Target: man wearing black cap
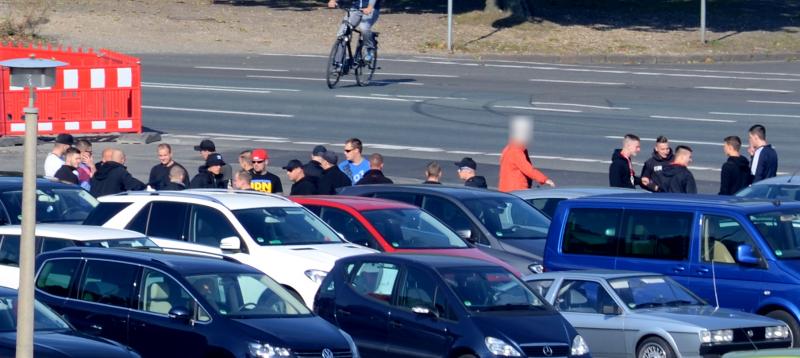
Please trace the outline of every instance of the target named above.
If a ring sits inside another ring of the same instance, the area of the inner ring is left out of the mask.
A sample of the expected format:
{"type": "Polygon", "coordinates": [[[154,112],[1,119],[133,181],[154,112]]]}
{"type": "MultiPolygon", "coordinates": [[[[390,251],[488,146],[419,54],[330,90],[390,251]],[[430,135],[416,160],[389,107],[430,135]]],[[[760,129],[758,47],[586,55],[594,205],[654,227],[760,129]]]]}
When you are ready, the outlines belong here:
{"type": "Polygon", "coordinates": [[[311,156],[311,160],[303,166],[305,176],[315,178],[318,180],[322,175],[323,171],[321,164],[322,160],[322,156],[327,150],[324,146],[318,145],[313,148],[311,156]]]}
{"type": "MultiPolygon", "coordinates": [[[[201,156],[204,160],[208,160],[209,156],[216,153],[216,148],[214,142],[208,139],[203,139],[199,145],[194,147],[194,150],[200,152],[201,156]]],[[[221,169],[222,176],[221,180],[225,183],[229,182],[232,178],[232,169],[228,164],[224,164],[221,169]]],[[[203,165],[198,168],[198,172],[201,173],[207,171],[207,165],[203,165]]],[[[226,183],[223,188],[227,187],[226,183]]]]}
{"type": "Polygon", "coordinates": [[[207,157],[204,167],[207,170],[202,170],[190,181],[190,188],[227,188],[227,182],[223,179],[222,168],[225,164],[225,163],[222,157],[219,153],[209,153],[207,157]]]}
{"type": "Polygon", "coordinates": [[[287,165],[282,168],[287,171],[288,178],[294,183],[291,188],[290,195],[313,195],[317,194],[317,186],[315,180],[305,175],[302,162],[296,159],[294,159],[289,161],[287,165]]]}
{"type": "Polygon", "coordinates": [[[455,163],[458,168],[458,174],[460,179],[465,181],[464,185],[468,187],[487,188],[486,179],[482,176],[477,176],[476,173],[477,164],[472,158],[466,157],[460,161],[455,163]]]}
{"type": "Polygon", "coordinates": [[[318,193],[321,195],[335,195],[337,189],[344,187],[348,187],[352,185],[350,178],[337,166],[338,158],[335,152],[331,151],[327,151],[321,155],[322,162],[320,162],[323,169],[323,172],[318,183],[318,193]]]}
{"type": "Polygon", "coordinates": [[[68,148],[72,147],[74,143],[73,135],[61,133],[63,134],[58,134],[55,140],[53,149],[46,158],[44,164],[44,177],[54,178],[56,173],[65,163],[63,156],[68,148]]]}

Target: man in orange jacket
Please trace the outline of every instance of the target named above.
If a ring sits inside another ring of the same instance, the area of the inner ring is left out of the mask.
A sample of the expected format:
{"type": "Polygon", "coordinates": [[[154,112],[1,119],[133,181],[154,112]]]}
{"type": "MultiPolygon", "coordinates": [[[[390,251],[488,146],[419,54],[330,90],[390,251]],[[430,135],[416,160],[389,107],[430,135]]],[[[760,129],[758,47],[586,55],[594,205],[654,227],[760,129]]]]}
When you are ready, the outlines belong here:
{"type": "Polygon", "coordinates": [[[502,152],[500,159],[500,168],[498,189],[503,192],[530,189],[533,180],[542,185],[555,186],[554,182],[533,166],[530,160],[528,152],[526,147],[530,139],[532,132],[532,122],[526,118],[514,118],[510,123],[510,132],[509,142],[502,152]]]}

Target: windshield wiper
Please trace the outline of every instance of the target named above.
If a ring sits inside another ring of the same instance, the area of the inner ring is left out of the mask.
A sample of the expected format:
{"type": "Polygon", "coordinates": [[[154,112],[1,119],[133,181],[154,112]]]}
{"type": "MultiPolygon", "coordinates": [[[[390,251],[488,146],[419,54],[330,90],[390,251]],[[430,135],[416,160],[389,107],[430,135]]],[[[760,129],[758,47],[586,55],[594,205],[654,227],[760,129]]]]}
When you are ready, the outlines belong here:
{"type": "Polygon", "coordinates": [[[669,306],[676,306],[691,305],[695,305],[698,303],[694,302],[685,300],[674,300],[666,302],[665,301],[664,305],[669,306]]]}
{"type": "Polygon", "coordinates": [[[479,310],[482,311],[488,312],[492,311],[505,311],[526,310],[530,310],[534,309],[538,310],[542,308],[541,307],[528,304],[503,304],[505,305],[492,306],[484,307],[479,310]]]}
{"type": "Polygon", "coordinates": [[[664,303],[654,302],[648,302],[644,303],[638,304],[635,306],[635,309],[646,308],[651,308],[660,307],[664,306],[664,303]]]}

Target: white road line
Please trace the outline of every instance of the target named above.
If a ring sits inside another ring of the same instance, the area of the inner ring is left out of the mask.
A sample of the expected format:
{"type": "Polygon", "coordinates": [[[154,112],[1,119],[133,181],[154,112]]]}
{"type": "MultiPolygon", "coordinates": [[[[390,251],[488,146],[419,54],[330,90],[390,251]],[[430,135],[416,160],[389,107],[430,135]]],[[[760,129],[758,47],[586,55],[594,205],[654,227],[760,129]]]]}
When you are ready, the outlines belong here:
{"type": "Polygon", "coordinates": [[[379,100],[384,101],[407,102],[420,102],[423,100],[413,100],[400,98],[386,97],[359,96],[351,95],[337,95],[334,97],[341,98],[356,99],[379,100]]]}
{"type": "Polygon", "coordinates": [[[405,146],[394,145],[388,144],[366,144],[363,146],[376,149],[393,150],[406,150],[411,147],[405,146]]]}
{"type": "Polygon", "coordinates": [[[450,75],[428,74],[424,74],[402,73],[378,72],[381,75],[402,76],[422,77],[441,78],[457,78],[460,76],[456,75],[450,75]]]}
{"type": "Polygon", "coordinates": [[[304,145],[315,145],[313,146],[320,145],[329,145],[329,143],[323,142],[304,141],[298,141],[296,142],[292,142],[293,144],[304,145]]]}
{"type": "MultiPolygon", "coordinates": [[[[249,75],[245,77],[252,78],[280,79],[292,80],[313,81],[327,81],[323,78],[299,77],[281,76],[257,75],[249,75]]],[[[374,80],[371,82],[376,83],[391,84],[408,85],[421,86],[425,84],[416,82],[405,82],[385,80],[374,80]]],[[[355,83],[355,80],[345,79],[341,79],[340,82],[355,83]]]]}
{"type": "Polygon", "coordinates": [[[175,138],[181,138],[196,139],[200,139],[205,138],[207,137],[196,135],[184,135],[176,134],[178,135],[168,134],[164,134],[161,136],[167,136],[175,138]]]}
{"type": "Polygon", "coordinates": [[[230,134],[222,133],[209,132],[205,133],[199,133],[199,135],[204,136],[227,137],[241,138],[250,139],[262,139],[283,140],[288,140],[288,138],[282,137],[261,136],[245,135],[230,134]]]}
{"type": "Polygon", "coordinates": [[[161,110],[168,111],[196,112],[205,113],[229,114],[236,115],[268,117],[291,118],[295,116],[287,114],[267,113],[248,112],[236,111],[218,110],[206,109],[190,108],[172,107],[150,106],[142,106],[143,109],[161,110]]]}
{"type": "Polygon", "coordinates": [[[575,113],[582,113],[582,111],[578,110],[565,109],[547,108],[538,107],[518,106],[507,106],[495,105],[494,108],[517,109],[523,110],[542,111],[554,112],[575,113]]]}
{"type": "Polygon", "coordinates": [[[467,100],[467,98],[459,97],[444,97],[428,96],[406,95],[391,95],[385,94],[371,93],[372,96],[383,97],[394,97],[398,98],[419,99],[433,99],[456,100],[467,100]]]}
{"type": "Polygon", "coordinates": [[[792,73],[761,72],[745,71],[738,71],[716,70],[694,69],[686,69],[664,68],[653,68],[653,70],[666,71],[696,72],[699,73],[716,73],[739,74],[747,74],[758,75],[777,76],[800,77],[800,74],[792,73]]]}
{"type": "Polygon", "coordinates": [[[420,147],[409,147],[408,149],[409,151],[420,152],[444,152],[445,150],[440,148],[420,147]]]}
{"type": "Polygon", "coordinates": [[[481,152],[471,151],[467,151],[453,150],[452,151],[448,151],[446,152],[451,154],[470,155],[482,155],[486,153],[481,152]]]}
{"type": "Polygon", "coordinates": [[[800,105],[800,102],[777,101],[771,101],[753,100],[748,100],[747,102],[751,103],[768,104],[774,104],[793,105],[800,105]]]}
{"type": "Polygon", "coordinates": [[[170,83],[144,82],[142,82],[142,87],[151,86],[165,86],[182,87],[201,88],[224,89],[246,90],[257,91],[289,92],[301,92],[301,90],[295,89],[274,88],[242,87],[223,86],[209,85],[182,84],[170,83]]]}
{"type": "Polygon", "coordinates": [[[195,69],[202,69],[221,70],[244,71],[250,71],[273,72],[289,72],[289,70],[281,69],[277,69],[255,68],[249,68],[229,67],[207,66],[194,66],[195,69]]]}
{"type": "Polygon", "coordinates": [[[730,123],[734,123],[738,121],[734,120],[719,119],[699,118],[687,117],[669,116],[655,115],[651,115],[650,118],[659,119],[666,119],[683,120],[690,121],[709,122],[730,123]]]}
{"type": "Polygon", "coordinates": [[[149,84],[142,84],[141,87],[146,88],[172,89],[192,90],[199,91],[206,91],[229,92],[245,93],[264,94],[269,94],[273,92],[266,90],[256,90],[234,89],[223,88],[203,87],[196,87],[174,86],[155,85],[149,84]]]}
{"type": "Polygon", "coordinates": [[[226,137],[212,137],[212,139],[218,140],[237,141],[245,141],[250,140],[245,138],[226,137]]]}
{"type": "Polygon", "coordinates": [[[257,142],[276,143],[290,143],[290,141],[288,140],[267,139],[266,139],[257,139],[252,141],[257,142]]]}
{"type": "Polygon", "coordinates": [[[746,113],[724,112],[709,112],[710,114],[721,115],[739,116],[758,117],[764,117],[787,118],[800,118],[800,115],[794,115],[772,114],[766,114],[746,113]]]}
{"type": "MultiPolygon", "coordinates": [[[[722,146],[722,143],[712,142],[699,141],[687,140],[683,140],[670,138],[670,141],[678,143],[692,144],[701,145],[722,146]]],[[[624,137],[618,136],[605,136],[606,139],[611,139],[620,140],[624,137]]],[[[655,142],[657,138],[639,138],[643,141],[651,141],[655,142]]]]}
{"type": "Polygon", "coordinates": [[[328,58],[329,56],[320,55],[304,54],[295,54],[273,53],[263,53],[260,55],[265,56],[287,57],[295,57],[316,58],[328,58]]]}
{"type": "Polygon", "coordinates": [[[593,105],[578,104],[570,103],[547,102],[533,102],[530,104],[537,105],[542,105],[565,106],[572,107],[591,108],[596,109],[617,110],[630,110],[630,108],[626,107],[601,106],[593,105]]]}
{"type": "Polygon", "coordinates": [[[615,82],[604,82],[582,81],[556,80],[550,79],[531,79],[528,81],[535,82],[557,83],[574,84],[582,84],[597,85],[618,86],[622,86],[626,85],[625,83],[615,82]]]}
{"type": "Polygon", "coordinates": [[[695,86],[694,89],[718,90],[729,91],[740,91],[757,92],[780,93],[792,93],[795,91],[787,90],[770,89],[758,88],[743,88],[727,87],[705,86],[695,86]]]}

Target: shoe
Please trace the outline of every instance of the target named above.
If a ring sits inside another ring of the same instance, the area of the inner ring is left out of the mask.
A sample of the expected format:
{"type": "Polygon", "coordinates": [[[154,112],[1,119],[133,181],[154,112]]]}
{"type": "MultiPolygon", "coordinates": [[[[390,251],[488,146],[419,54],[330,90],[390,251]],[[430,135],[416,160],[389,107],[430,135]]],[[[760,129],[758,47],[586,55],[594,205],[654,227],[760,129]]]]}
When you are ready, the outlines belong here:
{"type": "Polygon", "coordinates": [[[364,55],[364,60],[366,63],[370,63],[373,61],[374,55],[373,50],[367,50],[365,56],[364,55]]]}

